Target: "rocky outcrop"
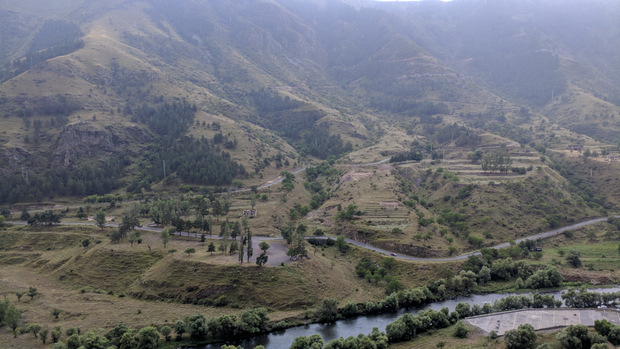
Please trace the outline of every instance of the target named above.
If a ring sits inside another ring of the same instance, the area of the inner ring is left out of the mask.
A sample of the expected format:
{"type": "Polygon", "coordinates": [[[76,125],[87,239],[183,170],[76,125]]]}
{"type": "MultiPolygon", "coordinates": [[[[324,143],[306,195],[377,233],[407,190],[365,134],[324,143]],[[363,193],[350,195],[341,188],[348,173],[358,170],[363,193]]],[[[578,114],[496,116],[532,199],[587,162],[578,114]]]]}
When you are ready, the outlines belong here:
{"type": "Polygon", "coordinates": [[[59,136],[56,147],[53,154],[53,166],[59,166],[70,167],[78,161],[85,158],[97,158],[109,156],[121,151],[132,142],[148,142],[153,139],[148,132],[138,126],[128,127],[117,125],[103,126],[86,122],[79,123],[66,126],[59,136]]]}
{"type": "Polygon", "coordinates": [[[3,166],[0,166],[0,175],[4,176],[13,173],[18,172],[23,169],[23,170],[27,170],[32,165],[33,159],[33,155],[25,149],[16,147],[9,147],[1,150],[0,155],[0,162],[3,166]]]}

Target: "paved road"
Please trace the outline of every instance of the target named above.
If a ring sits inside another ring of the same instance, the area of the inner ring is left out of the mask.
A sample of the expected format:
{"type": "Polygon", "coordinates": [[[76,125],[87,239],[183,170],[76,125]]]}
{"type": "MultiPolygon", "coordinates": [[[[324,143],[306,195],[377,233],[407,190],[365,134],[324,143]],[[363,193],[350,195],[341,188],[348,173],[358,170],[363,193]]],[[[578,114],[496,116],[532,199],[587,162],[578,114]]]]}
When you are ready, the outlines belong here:
{"type": "MultiPolygon", "coordinates": [[[[579,223],[533,235],[516,240],[517,245],[520,241],[543,239],[558,235],[566,231],[580,228],[584,226],[605,221],[609,218],[598,218],[589,220],[579,223]]],[[[472,255],[481,255],[480,251],[474,251],[454,257],[442,258],[424,258],[405,255],[398,255],[395,257],[406,260],[421,261],[454,261],[466,259],[472,255]]],[[[386,255],[393,255],[393,252],[379,248],[360,242],[346,238],[345,240],[349,243],[359,247],[374,251],[386,255]]],[[[503,243],[489,248],[498,249],[509,247],[511,243],[503,243]]],[[[321,239],[327,239],[327,237],[314,237],[321,239]]],[[[620,216],[615,216],[615,218],[620,218],[620,216]]]]}
{"type": "MultiPolygon", "coordinates": [[[[358,247],[373,251],[381,254],[394,256],[399,259],[417,261],[435,261],[439,262],[450,261],[454,261],[466,259],[472,255],[481,255],[480,251],[474,251],[457,256],[445,258],[424,258],[405,255],[396,255],[393,252],[350,239],[345,238],[346,242],[358,247]]],[[[566,231],[580,228],[588,225],[605,221],[609,218],[605,218],[592,219],[571,225],[522,238],[515,242],[520,243],[521,241],[543,239],[558,235],[566,231]]],[[[282,236],[276,237],[253,236],[253,241],[259,241],[281,240],[282,236]]],[[[144,226],[142,227],[135,227],[136,230],[155,232],[161,232],[162,228],[144,226]]],[[[58,225],[77,226],[95,226],[95,223],[76,223],[66,222],[58,225]]],[[[175,232],[174,235],[193,237],[199,238],[201,234],[185,232],[175,232]]],[[[490,248],[498,249],[510,246],[510,243],[503,243],[490,248]]],[[[325,240],[329,238],[328,236],[311,236],[306,239],[318,239],[325,240]]],[[[6,223],[21,225],[26,225],[26,222],[20,221],[11,221],[6,223]]],[[[117,227],[117,223],[107,223],[106,227],[117,227]]],[[[218,235],[209,238],[222,239],[218,235]]],[[[614,217],[620,219],[620,215],[614,217]]]]}

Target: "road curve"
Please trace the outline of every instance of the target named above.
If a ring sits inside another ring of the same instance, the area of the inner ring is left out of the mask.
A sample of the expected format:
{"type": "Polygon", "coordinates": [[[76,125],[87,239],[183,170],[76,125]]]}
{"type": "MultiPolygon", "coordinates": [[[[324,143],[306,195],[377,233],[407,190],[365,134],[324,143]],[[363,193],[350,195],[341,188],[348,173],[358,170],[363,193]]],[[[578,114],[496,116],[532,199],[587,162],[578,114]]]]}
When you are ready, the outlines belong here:
{"type": "MultiPolygon", "coordinates": [[[[470,256],[475,255],[481,255],[479,250],[452,257],[442,258],[426,258],[403,255],[397,255],[393,252],[347,238],[344,238],[346,242],[355,246],[376,252],[382,254],[405,260],[418,261],[437,262],[456,261],[466,259],[470,256]]],[[[571,225],[551,230],[541,233],[533,235],[516,240],[516,244],[526,240],[533,240],[549,238],[560,234],[566,231],[580,228],[588,225],[605,221],[609,218],[606,217],[592,219],[571,225]]],[[[140,227],[136,226],[135,229],[138,230],[158,233],[162,231],[162,228],[144,226],[140,227]]],[[[91,223],[76,223],[69,222],[65,223],[60,223],[55,225],[80,226],[94,226],[97,224],[91,223]]],[[[282,236],[274,237],[254,236],[253,239],[257,241],[270,240],[281,240],[282,236]]],[[[175,232],[174,235],[193,237],[199,238],[202,234],[186,232],[175,232]]],[[[495,249],[504,248],[510,246],[510,243],[503,243],[489,248],[495,249]]],[[[305,239],[314,239],[325,240],[331,237],[326,236],[310,236],[305,239]]],[[[20,225],[25,225],[28,223],[21,221],[11,221],[5,223],[20,225]]],[[[108,223],[105,227],[118,227],[117,223],[108,223]]],[[[210,238],[221,239],[219,236],[210,236],[210,238]]],[[[615,218],[620,218],[620,215],[612,217],[615,218]]]]}

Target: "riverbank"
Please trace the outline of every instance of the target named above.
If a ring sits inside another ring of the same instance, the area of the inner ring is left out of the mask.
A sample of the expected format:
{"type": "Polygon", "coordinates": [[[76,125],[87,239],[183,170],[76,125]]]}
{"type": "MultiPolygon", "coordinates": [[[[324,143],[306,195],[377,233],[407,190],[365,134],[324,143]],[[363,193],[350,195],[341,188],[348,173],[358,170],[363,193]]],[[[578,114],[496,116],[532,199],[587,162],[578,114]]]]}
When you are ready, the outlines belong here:
{"type": "MultiPolygon", "coordinates": [[[[369,314],[341,320],[328,324],[314,323],[289,328],[238,341],[221,342],[200,346],[192,347],[196,349],[218,349],[224,344],[240,345],[243,349],[251,349],[261,344],[267,348],[288,348],[296,337],[319,334],[325,342],[342,337],[346,338],[351,336],[355,337],[359,334],[369,334],[375,326],[381,331],[385,333],[387,325],[392,323],[405,314],[415,315],[428,310],[439,312],[446,307],[450,313],[456,310],[459,303],[468,303],[472,308],[476,306],[482,308],[485,304],[492,305],[501,300],[511,296],[523,296],[531,294],[529,291],[525,293],[493,293],[489,294],[460,296],[446,300],[436,301],[417,307],[399,309],[398,311],[380,314],[369,314]]],[[[620,291],[620,285],[610,285],[605,288],[591,288],[590,291],[607,293],[620,291]]],[[[557,300],[561,300],[561,295],[566,289],[544,292],[544,296],[552,296],[557,300]]]]}

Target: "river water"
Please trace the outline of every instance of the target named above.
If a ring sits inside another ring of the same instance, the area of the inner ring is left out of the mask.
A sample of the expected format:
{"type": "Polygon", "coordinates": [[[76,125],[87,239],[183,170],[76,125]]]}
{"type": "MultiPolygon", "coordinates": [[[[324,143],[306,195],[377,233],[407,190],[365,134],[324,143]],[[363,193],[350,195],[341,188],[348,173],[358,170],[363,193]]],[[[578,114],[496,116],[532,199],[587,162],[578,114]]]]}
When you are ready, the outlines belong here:
{"type": "MultiPolygon", "coordinates": [[[[350,336],[356,336],[361,333],[368,334],[372,331],[373,327],[378,327],[380,331],[384,331],[387,325],[406,313],[417,314],[420,310],[431,309],[438,311],[446,306],[452,312],[459,302],[482,305],[487,302],[491,304],[495,301],[515,293],[493,294],[462,296],[449,300],[434,302],[418,308],[403,309],[397,312],[384,314],[361,316],[354,318],[342,320],[329,324],[316,324],[294,327],[281,331],[267,334],[240,341],[230,341],[225,344],[241,345],[244,349],[251,349],[258,345],[262,345],[269,349],[273,348],[280,349],[289,348],[296,337],[303,336],[309,336],[313,334],[320,334],[326,343],[331,340],[341,337],[346,338],[350,336]]],[[[590,291],[603,292],[615,292],[620,291],[620,287],[598,289],[589,289],[590,291]]],[[[194,348],[197,349],[219,349],[224,343],[220,343],[194,348]]],[[[561,295],[565,290],[544,293],[554,295],[556,299],[561,300],[561,295]]]]}

